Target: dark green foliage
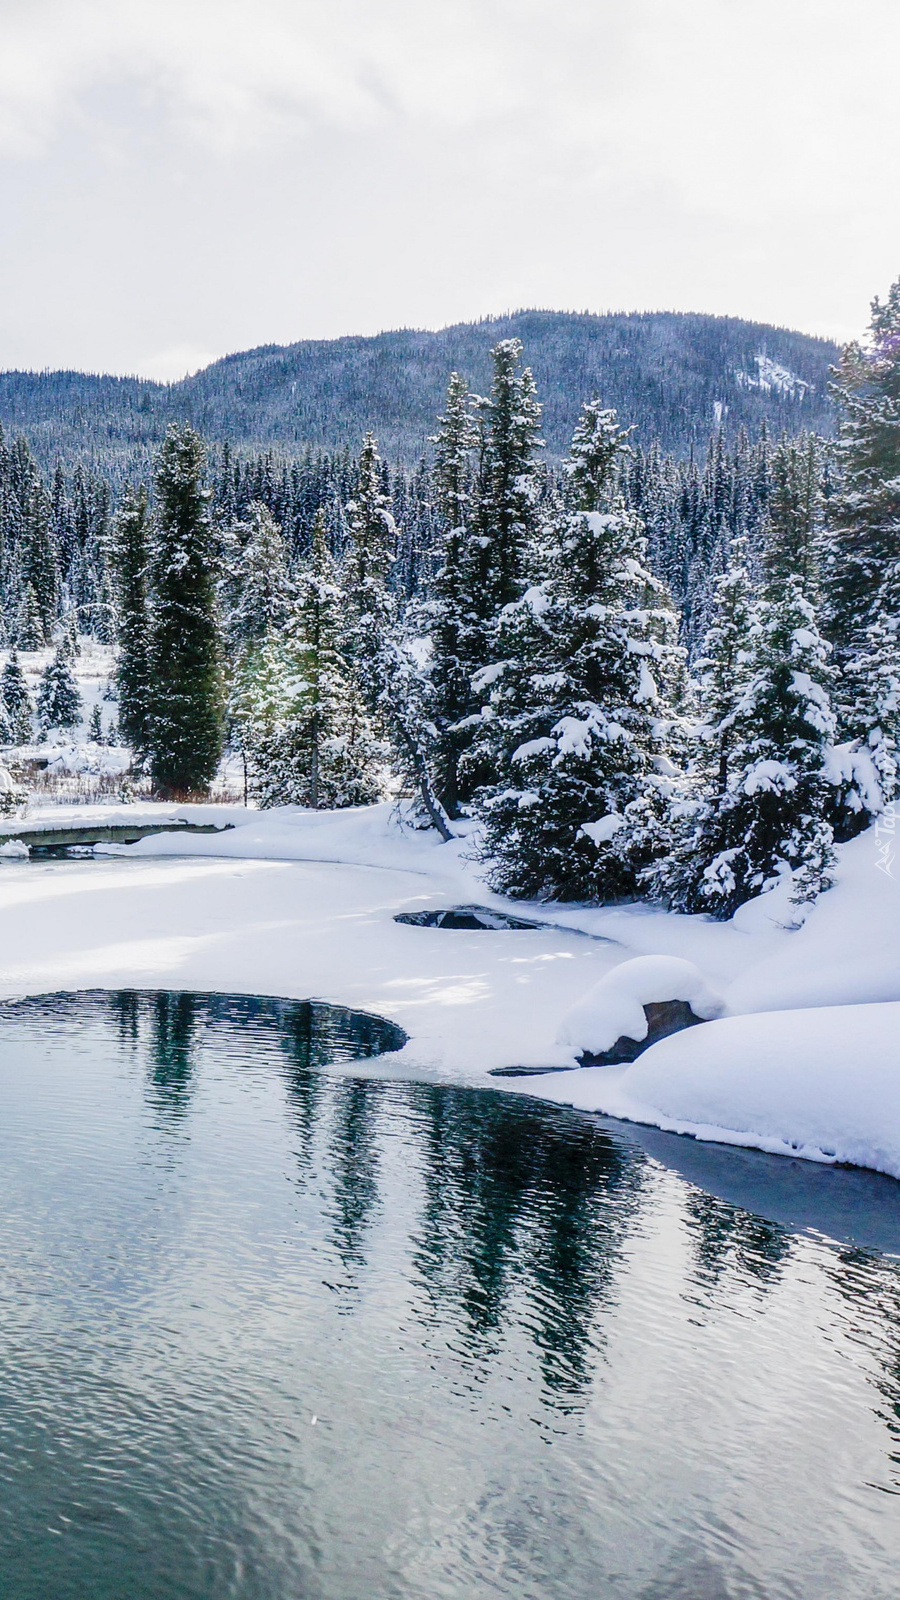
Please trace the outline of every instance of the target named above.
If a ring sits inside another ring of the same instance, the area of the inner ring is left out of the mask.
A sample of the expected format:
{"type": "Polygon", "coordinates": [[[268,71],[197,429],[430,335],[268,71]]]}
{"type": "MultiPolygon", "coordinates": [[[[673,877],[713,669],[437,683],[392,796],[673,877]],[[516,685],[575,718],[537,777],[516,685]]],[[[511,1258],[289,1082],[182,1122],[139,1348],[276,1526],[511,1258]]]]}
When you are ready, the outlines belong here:
{"type": "Polygon", "coordinates": [[[113,560],[118,600],[119,651],[116,673],[119,702],[119,723],[124,741],[141,758],[148,749],[150,693],[148,575],[150,562],[148,494],[144,485],[126,492],[114,527],[113,560]]]}
{"type": "Polygon", "coordinates": [[[472,494],[472,453],[478,438],[467,384],[458,374],[452,373],[444,413],[433,441],[435,448],[434,484],[436,501],[442,521],[437,570],[433,578],[427,614],[433,649],[429,675],[428,715],[434,726],[432,758],[436,791],[449,817],[459,816],[459,761],[471,738],[471,727],[466,720],[478,712],[478,702],[471,685],[473,671],[484,662],[478,659],[473,643],[477,613],[468,583],[467,555],[472,494]]]}
{"type": "Polygon", "coordinates": [[[768,498],[768,525],[765,529],[762,561],[767,599],[778,598],[791,578],[796,578],[808,599],[815,601],[818,592],[821,545],[821,478],[816,441],[811,435],[794,439],[782,438],[771,456],[771,486],[768,498]]]}
{"type": "Polygon", "coordinates": [[[840,487],[828,503],[829,542],[824,576],[827,624],[843,667],[863,645],[864,635],[878,611],[878,592],[887,567],[897,558],[900,538],[900,280],[892,286],[886,303],[873,302],[869,346],[851,345],[845,349],[833,388],[842,414],[837,452],[842,475],[840,487]]]}
{"type": "Polygon", "coordinates": [[[200,436],[188,425],[170,428],[160,454],[155,473],[156,507],[151,564],[151,595],[149,657],[151,690],[148,747],[151,776],[163,794],[187,794],[207,791],[216,773],[223,743],[223,695],[220,635],[216,597],[217,547],[209,509],[209,492],[204,486],[205,450],[200,436]]]}

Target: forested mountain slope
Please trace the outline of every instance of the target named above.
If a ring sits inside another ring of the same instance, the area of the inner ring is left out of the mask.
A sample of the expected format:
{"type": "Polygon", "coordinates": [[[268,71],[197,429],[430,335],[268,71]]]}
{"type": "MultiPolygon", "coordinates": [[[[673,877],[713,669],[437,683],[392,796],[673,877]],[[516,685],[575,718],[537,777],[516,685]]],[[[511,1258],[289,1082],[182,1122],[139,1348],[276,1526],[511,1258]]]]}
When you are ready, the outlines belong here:
{"type": "Polygon", "coordinates": [[[500,338],[521,338],[544,406],[543,433],[551,455],[564,454],[582,402],[596,393],[638,429],[638,440],[646,446],[656,437],[665,449],[685,456],[720,420],[730,435],[742,424],[754,432],[764,418],[773,430],[831,432],[827,371],[839,352],[828,340],[733,318],[660,312],[604,315],[529,311],[431,332],[410,330],[262,348],[228,356],[176,384],[64,372],[0,374],[0,421],[8,433],[24,432],[43,464],[90,455],[99,462],[132,461],[158,442],[170,420],[190,420],[211,442],[275,446],[289,453],[296,447],[357,448],[363,431],[372,427],[387,458],[412,460],[420,454],[434,426],[451,369],[462,371],[477,392],[489,385],[489,350],[500,338]]]}

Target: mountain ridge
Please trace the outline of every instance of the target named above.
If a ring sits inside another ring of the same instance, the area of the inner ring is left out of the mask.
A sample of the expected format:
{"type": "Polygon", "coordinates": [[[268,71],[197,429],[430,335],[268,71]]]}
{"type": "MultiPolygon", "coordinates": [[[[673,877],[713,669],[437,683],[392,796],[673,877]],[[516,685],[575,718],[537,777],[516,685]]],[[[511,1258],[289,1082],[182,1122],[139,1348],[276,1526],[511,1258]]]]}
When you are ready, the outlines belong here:
{"type": "Polygon", "coordinates": [[[7,432],[23,432],[44,463],[81,457],[141,460],[157,444],[171,420],[190,420],[212,442],[298,454],[304,449],[355,449],[366,428],[375,431],[387,458],[411,462],[427,447],[451,369],[460,370],[476,392],[486,392],[490,382],[489,348],[500,338],[520,337],[537,382],[549,455],[564,454],[582,402],[598,393],[647,446],[653,439],[680,456],[703,444],[713,426],[755,431],[764,420],[772,430],[832,432],[833,418],[826,382],[840,348],[830,339],[739,318],[684,312],[581,313],[527,310],[436,329],[405,329],[233,351],[175,383],[71,370],[0,373],[0,421],[7,432]]]}

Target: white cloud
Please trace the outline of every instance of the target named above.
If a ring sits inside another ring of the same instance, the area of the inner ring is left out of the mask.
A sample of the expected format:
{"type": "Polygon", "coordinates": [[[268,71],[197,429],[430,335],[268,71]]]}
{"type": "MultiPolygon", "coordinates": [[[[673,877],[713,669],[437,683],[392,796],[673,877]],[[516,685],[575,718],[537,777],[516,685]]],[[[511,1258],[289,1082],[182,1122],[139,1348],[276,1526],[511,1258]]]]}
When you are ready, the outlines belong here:
{"type": "Polygon", "coordinates": [[[18,360],[133,366],[142,350],[165,376],[216,348],[412,322],[433,324],[524,303],[593,307],[651,305],[739,312],[826,331],[858,328],[868,300],[900,268],[900,220],[890,199],[900,155],[900,126],[888,84],[900,37],[900,6],[889,0],[577,0],[0,0],[0,171],[0,363],[18,360]],[[161,240],[175,229],[179,248],[167,253],[161,240]]]}

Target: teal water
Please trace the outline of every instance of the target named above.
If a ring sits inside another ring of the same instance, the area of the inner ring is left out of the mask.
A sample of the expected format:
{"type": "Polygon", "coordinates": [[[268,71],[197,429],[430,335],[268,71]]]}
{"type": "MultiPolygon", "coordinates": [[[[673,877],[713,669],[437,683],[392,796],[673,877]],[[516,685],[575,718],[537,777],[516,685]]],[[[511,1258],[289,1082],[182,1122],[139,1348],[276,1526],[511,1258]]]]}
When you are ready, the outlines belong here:
{"type": "MultiPolygon", "coordinates": [[[[717,1196],[627,1134],[522,1097],[355,1077],[352,1061],[403,1042],[375,1019],[284,1002],[208,996],[127,993],[59,996],[0,1006],[0,1593],[4,1600],[562,1600],[895,1600],[900,1539],[900,1264],[872,1249],[835,1245],[717,1196]]],[[[741,1156],[740,1181],[762,1196],[767,1157],[750,1170],[741,1156]]],[[[871,1179],[873,1201],[890,1210],[900,1188],[871,1179]]]]}

